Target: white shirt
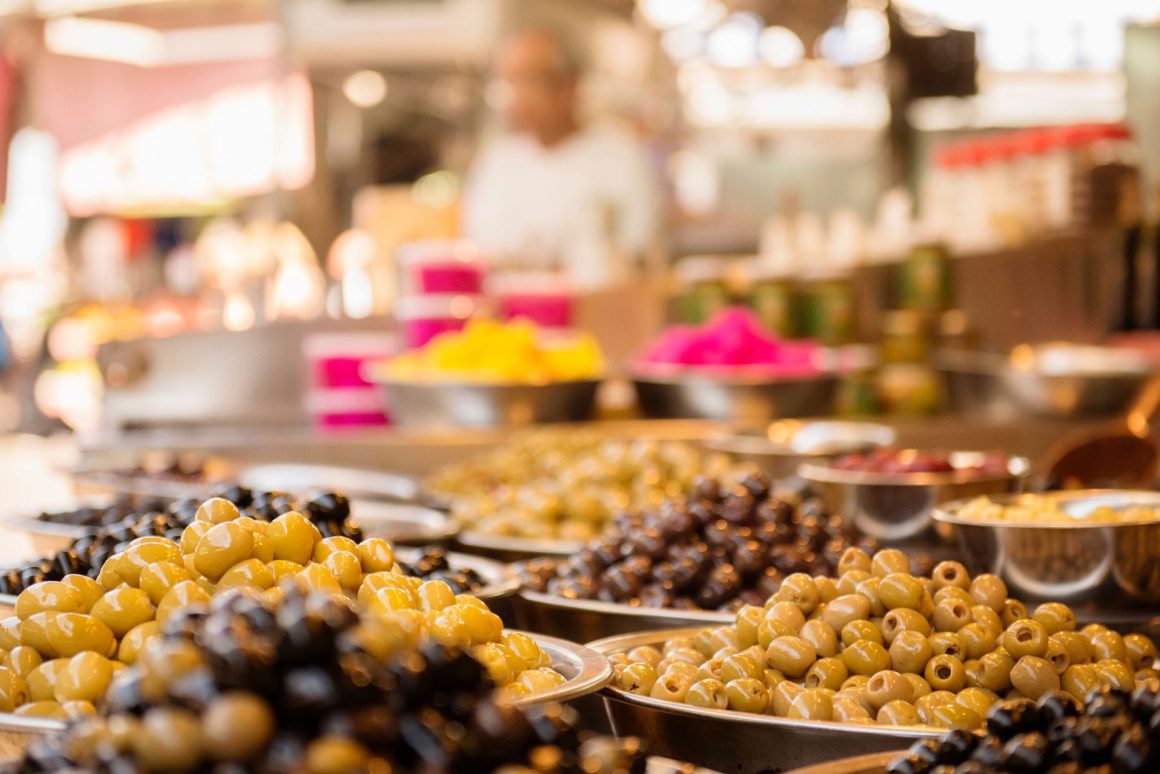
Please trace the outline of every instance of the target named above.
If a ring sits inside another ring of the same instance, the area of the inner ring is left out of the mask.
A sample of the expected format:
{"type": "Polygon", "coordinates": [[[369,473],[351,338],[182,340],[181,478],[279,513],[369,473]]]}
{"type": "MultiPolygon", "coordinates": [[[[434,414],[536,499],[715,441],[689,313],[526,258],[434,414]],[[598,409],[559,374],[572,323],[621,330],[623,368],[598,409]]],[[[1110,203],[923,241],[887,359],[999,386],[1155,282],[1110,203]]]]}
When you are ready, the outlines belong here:
{"type": "Polygon", "coordinates": [[[614,265],[622,262],[611,255],[605,233],[609,210],[616,227],[612,236],[619,248],[637,256],[650,242],[657,226],[657,196],[652,171],[642,147],[631,135],[614,128],[586,128],[548,149],[528,135],[505,136],[483,149],[468,177],[464,202],[464,231],[485,255],[490,254],[531,269],[562,268],[577,284],[589,287],[605,285],[623,276],[629,267],[614,265]]]}

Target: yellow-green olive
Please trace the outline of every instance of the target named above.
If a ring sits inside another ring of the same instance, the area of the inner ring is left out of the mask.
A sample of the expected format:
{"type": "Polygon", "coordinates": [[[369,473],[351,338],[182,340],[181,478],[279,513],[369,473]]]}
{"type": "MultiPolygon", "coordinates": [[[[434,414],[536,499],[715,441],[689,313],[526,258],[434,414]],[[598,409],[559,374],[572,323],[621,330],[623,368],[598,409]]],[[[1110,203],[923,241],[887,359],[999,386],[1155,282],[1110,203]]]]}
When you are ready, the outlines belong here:
{"type": "Polygon", "coordinates": [[[930,625],[926,618],[916,611],[908,608],[897,608],[889,611],[883,618],[882,633],[885,644],[892,644],[895,638],[900,632],[909,631],[917,633],[925,637],[930,634],[930,625]]]}
{"type": "Polygon", "coordinates": [[[797,635],[814,647],[815,652],[819,658],[833,657],[838,651],[838,640],[834,628],[822,620],[809,620],[801,628],[797,635]]]}
{"type": "Polygon", "coordinates": [[[764,713],[768,707],[770,702],[769,691],[761,680],[750,678],[740,678],[726,683],[726,693],[729,709],[755,713],[764,713]]]}
{"type": "Polygon", "coordinates": [[[877,724],[896,726],[913,726],[921,723],[916,707],[909,702],[902,700],[892,700],[878,709],[875,717],[877,724]]]}
{"type": "Polygon", "coordinates": [[[946,598],[940,602],[936,602],[932,620],[932,626],[935,631],[948,632],[958,632],[971,621],[970,605],[962,600],[946,598]]]}
{"type": "Polygon", "coordinates": [[[1061,688],[1079,701],[1085,701],[1089,694],[1100,685],[1102,677],[1093,664],[1072,664],[1059,679],[1061,688]]]}
{"type": "Polygon", "coordinates": [[[1016,661],[1005,651],[993,651],[992,653],[986,654],[979,659],[978,679],[980,687],[998,693],[1008,690],[1011,686],[1010,673],[1016,661]]]}
{"type": "Polygon", "coordinates": [[[893,573],[904,573],[909,574],[911,570],[910,562],[905,553],[896,549],[882,549],[875,553],[871,561],[870,573],[880,578],[893,573]]]}
{"type": "Polygon", "coordinates": [[[1016,621],[1020,620],[1027,619],[1029,616],[1026,606],[1018,600],[1009,598],[1004,603],[1003,607],[1000,611],[1000,617],[1004,627],[1008,627],[1016,621]]]}
{"type": "Polygon", "coordinates": [[[947,586],[956,586],[967,591],[971,584],[970,576],[966,569],[961,563],[954,561],[943,561],[936,565],[930,574],[936,591],[947,586]]]}
{"type": "Polygon", "coordinates": [[[1051,664],[1043,658],[1030,655],[1025,655],[1018,659],[1011,672],[1010,676],[1013,687],[1025,696],[1032,699],[1038,699],[1043,693],[1060,689],[1061,685],[1060,678],[1051,664]]]}
{"type": "Polygon", "coordinates": [[[843,647],[848,647],[858,641],[863,640],[875,642],[883,644],[883,637],[881,631],[871,621],[854,621],[849,623],[841,629],[840,636],[843,647]]]}
{"type": "Polygon", "coordinates": [[[965,645],[957,632],[938,632],[930,635],[929,640],[933,655],[949,655],[961,659],[966,658],[965,653],[965,645]]]}
{"type": "Polygon", "coordinates": [[[1046,653],[1049,634],[1045,627],[1040,623],[1031,619],[1022,619],[1009,624],[1001,640],[1002,647],[1017,661],[1025,656],[1032,656],[1041,657],[1046,653]]]}
{"type": "Polygon", "coordinates": [[[793,679],[801,679],[816,660],[816,653],[812,645],[800,637],[785,636],[778,638],[772,642],[766,652],[766,663],[772,668],[793,679]]]}
{"type": "Polygon", "coordinates": [[[820,601],[820,594],[812,577],[803,573],[794,573],[785,578],[774,598],[780,601],[786,601],[794,603],[802,613],[807,615],[815,609],[820,601]]]}
{"type": "Polygon", "coordinates": [[[829,602],[821,616],[821,620],[828,625],[835,631],[841,630],[846,624],[856,620],[866,619],[870,615],[871,603],[863,594],[850,594],[840,596],[829,602]]]}
{"type": "Polygon", "coordinates": [[[841,660],[833,657],[826,657],[818,660],[808,669],[803,682],[806,688],[827,688],[836,691],[840,689],[849,675],[847,669],[841,660]]]}
{"type": "Polygon", "coordinates": [[[886,609],[891,610],[899,608],[908,608],[916,611],[921,603],[925,588],[921,580],[908,574],[900,573],[892,573],[881,579],[878,588],[879,598],[886,609]]]}
{"type": "Polygon", "coordinates": [[[1077,627],[1076,614],[1065,604],[1049,602],[1042,604],[1035,609],[1031,617],[1045,628],[1049,635],[1064,631],[1073,632],[1077,627]]]}
{"type": "Polygon", "coordinates": [[[718,679],[708,678],[699,681],[690,686],[685,698],[685,702],[690,705],[708,708],[724,709],[728,708],[728,699],[725,684],[718,679]]]}
{"type": "Polygon", "coordinates": [[[1157,657],[1157,648],[1153,641],[1145,635],[1137,633],[1132,633],[1124,636],[1123,641],[1129,664],[1136,670],[1152,667],[1157,657]]]}
{"type": "Polygon", "coordinates": [[[961,661],[956,656],[944,655],[931,657],[924,671],[924,677],[934,690],[945,690],[953,693],[962,689],[965,685],[966,679],[965,670],[961,661]]]}
{"type": "Polygon", "coordinates": [[[891,670],[882,670],[869,678],[866,687],[866,695],[875,711],[891,701],[899,700],[909,703],[913,701],[913,688],[910,682],[898,672],[891,670]]]}
{"type": "Polygon", "coordinates": [[[839,577],[851,570],[859,570],[865,572],[870,572],[871,568],[871,558],[861,548],[851,547],[845,550],[839,559],[837,569],[837,573],[839,577]]]}
{"type": "Polygon", "coordinates": [[[831,695],[820,689],[811,688],[805,690],[794,699],[787,713],[786,717],[793,719],[799,719],[825,721],[833,720],[833,705],[831,695]]]}
{"type": "Polygon", "coordinates": [[[1116,632],[1108,630],[1094,634],[1089,639],[1092,650],[1092,659],[1097,662],[1110,659],[1122,662],[1127,662],[1127,650],[1122,637],[1116,632]]]}
{"type": "Polygon", "coordinates": [[[997,575],[986,573],[977,576],[970,582],[969,593],[975,604],[987,607],[998,614],[1001,610],[1008,597],[1008,588],[1004,581],[997,575]]]}
{"type": "Polygon", "coordinates": [[[880,643],[866,640],[860,640],[845,648],[841,653],[841,658],[850,673],[869,676],[884,669],[888,669],[890,665],[890,657],[884,646],[880,643]]]}
{"type": "Polygon", "coordinates": [[[890,646],[889,651],[890,660],[893,668],[902,673],[910,673],[921,674],[933,654],[928,638],[918,631],[904,630],[896,633],[890,646]]]}

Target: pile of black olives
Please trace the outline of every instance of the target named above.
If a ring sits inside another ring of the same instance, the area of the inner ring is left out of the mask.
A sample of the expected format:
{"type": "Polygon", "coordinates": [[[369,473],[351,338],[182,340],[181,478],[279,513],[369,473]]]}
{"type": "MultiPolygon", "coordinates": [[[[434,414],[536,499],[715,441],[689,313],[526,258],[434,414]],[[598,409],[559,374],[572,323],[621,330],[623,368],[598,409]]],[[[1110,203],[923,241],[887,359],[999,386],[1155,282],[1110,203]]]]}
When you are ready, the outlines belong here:
{"type": "Polygon", "coordinates": [[[140,514],[165,511],[169,499],[153,497],[143,497],[123,494],[117,496],[108,506],[86,506],[70,510],[42,512],[35,518],[40,521],[79,527],[105,527],[112,526],[140,514]]]}
{"type": "MultiPolygon", "coordinates": [[[[158,536],[180,542],[182,530],[192,522],[202,501],[198,499],[187,499],[175,502],[161,510],[133,512],[114,524],[94,528],[54,555],[0,573],[0,594],[17,594],[32,585],[47,580],[59,580],[68,574],[80,574],[95,578],[107,558],[120,551],[131,541],[139,537],[158,536]]],[[[289,494],[277,492],[255,492],[242,487],[231,487],[219,496],[236,504],[243,515],[264,521],[270,521],[291,510],[300,511],[312,521],[323,537],[348,537],[358,542],[363,539],[362,531],[350,517],[350,504],[345,496],[331,492],[321,493],[301,503],[289,494]]]]}
{"type": "Polygon", "coordinates": [[[567,560],[538,559],[524,563],[520,572],[526,588],[571,599],[595,599],[638,606],[737,611],[743,604],[760,605],[778,589],[784,577],[794,573],[833,574],[846,548],[857,546],[874,551],[873,539],[860,537],[851,524],[828,511],[819,499],[775,495],[767,478],[753,472],[732,488],[711,477],[698,479],[688,497],[665,500],[658,508],[622,512],[615,518],[612,530],[567,560]]]}
{"type": "Polygon", "coordinates": [[[430,642],[416,649],[395,649],[377,639],[373,622],[362,620],[350,605],[331,595],[293,590],[277,606],[242,588],[220,593],[207,607],[190,608],[168,619],[160,636],[148,644],[136,663],[115,675],[102,713],[75,720],[62,735],[37,741],[29,748],[18,770],[25,772],[87,771],[116,772],[302,772],[306,774],[339,774],[345,772],[481,772],[500,770],[571,773],[644,772],[645,757],[635,740],[582,739],[571,710],[555,705],[525,710],[497,701],[488,671],[467,653],[430,642]]]}
{"type": "Polygon", "coordinates": [[[1057,690],[1044,695],[1034,702],[1025,698],[995,704],[987,715],[985,732],[977,734],[955,729],[939,739],[921,740],[888,767],[889,774],[983,774],[987,772],[1018,774],[1078,774],[1085,771],[1112,774],[1160,771],[1160,681],[1153,679],[1141,682],[1131,693],[1106,686],[1093,691],[1082,705],[1068,694],[1057,690]]]}

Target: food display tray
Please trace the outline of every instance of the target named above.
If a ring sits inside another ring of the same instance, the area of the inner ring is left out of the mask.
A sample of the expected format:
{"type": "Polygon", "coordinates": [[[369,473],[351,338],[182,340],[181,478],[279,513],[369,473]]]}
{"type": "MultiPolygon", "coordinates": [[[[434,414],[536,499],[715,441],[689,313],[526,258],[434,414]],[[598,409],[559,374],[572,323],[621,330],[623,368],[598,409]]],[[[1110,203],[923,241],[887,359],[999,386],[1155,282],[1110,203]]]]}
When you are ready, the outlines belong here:
{"type": "MultiPolygon", "coordinates": [[[[638,736],[657,754],[727,772],[742,774],[770,774],[826,762],[835,758],[903,750],[917,739],[938,737],[943,731],[928,727],[906,727],[799,720],[734,711],[703,708],[628,693],[609,686],[602,693],[613,729],[620,736],[638,736]]],[[[589,643],[588,647],[606,656],[644,645],[656,646],[671,638],[694,635],[699,629],[686,628],[621,636],[589,643]]]]}

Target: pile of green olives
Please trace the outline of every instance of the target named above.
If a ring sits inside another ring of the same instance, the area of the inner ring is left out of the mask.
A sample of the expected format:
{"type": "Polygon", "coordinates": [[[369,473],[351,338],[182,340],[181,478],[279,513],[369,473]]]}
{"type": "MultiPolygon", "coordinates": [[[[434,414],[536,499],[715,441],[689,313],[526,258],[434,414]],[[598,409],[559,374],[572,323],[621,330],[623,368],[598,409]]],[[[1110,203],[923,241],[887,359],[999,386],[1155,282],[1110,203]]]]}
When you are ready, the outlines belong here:
{"type": "Polygon", "coordinates": [[[425,481],[425,489],[452,502],[454,515],[471,531],[502,536],[586,541],[601,535],[616,514],[624,510],[658,506],[663,500],[686,494],[700,476],[722,475],[732,467],[726,455],[707,453],[690,444],[676,441],[612,440],[593,433],[553,430],[538,430],[523,434],[477,459],[444,468],[425,481]]]}
{"type": "Polygon", "coordinates": [[[138,537],[104,563],[96,579],[77,574],[35,584],[18,594],[13,615],[0,622],[0,711],[60,719],[88,713],[99,703],[117,671],[136,662],[170,619],[188,609],[206,607],[216,595],[230,589],[246,589],[275,605],[291,589],[322,592],[352,601],[376,623],[374,648],[383,655],[431,641],[473,653],[506,695],[517,698],[549,690],[566,681],[551,665],[549,656],[526,634],[504,631],[502,620],[474,595],[458,593],[445,580],[404,575],[388,542],[371,537],[359,543],[345,536],[323,537],[309,518],[293,510],[267,522],[244,517],[231,502],[215,497],[205,502],[178,542],[157,536],[138,537]]]}
{"type": "Polygon", "coordinates": [[[791,574],[763,607],[747,606],[737,612],[734,624],[670,640],[658,647],[642,646],[614,655],[615,686],[626,692],[703,707],[761,713],[797,719],[970,729],[980,727],[989,708],[1001,699],[1036,698],[1060,690],[1080,700],[1101,685],[1130,692],[1139,680],[1158,677],[1155,644],[1143,634],[1121,635],[1097,623],[1079,628],[1073,611],[1061,603],[1045,603],[1032,610],[1009,596],[1003,580],[987,573],[971,578],[963,565],[948,560],[935,566],[929,577],[914,576],[905,553],[890,548],[871,555],[852,547],[840,557],[838,578],[791,574]]]}

